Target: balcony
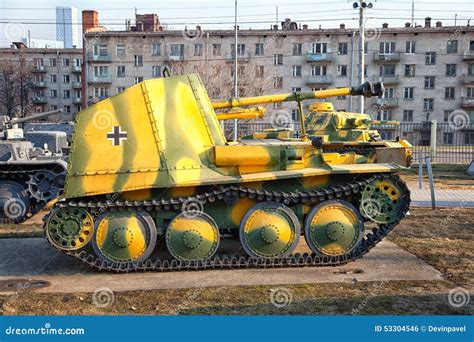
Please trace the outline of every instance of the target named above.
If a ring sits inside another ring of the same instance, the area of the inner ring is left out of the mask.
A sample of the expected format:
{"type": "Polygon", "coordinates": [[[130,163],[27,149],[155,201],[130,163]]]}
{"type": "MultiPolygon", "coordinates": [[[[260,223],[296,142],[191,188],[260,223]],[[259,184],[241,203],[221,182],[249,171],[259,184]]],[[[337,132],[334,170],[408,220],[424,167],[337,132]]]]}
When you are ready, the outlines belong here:
{"type": "Polygon", "coordinates": [[[332,76],[330,75],[316,75],[314,76],[310,75],[306,77],[306,84],[310,86],[316,85],[328,85],[332,84],[332,76]]]}
{"type": "Polygon", "coordinates": [[[474,108],[474,98],[462,97],[461,106],[462,108],[466,108],[470,109],[474,108]]]}
{"type": "Polygon", "coordinates": [[[468,61],[474,61],[474,50],[467,50],[464,52],[463,59],[463,60],[468,61]]]}
{"type": "Polygon", "coordinates": [[[91,84],[108,84],[112,83],[112,80],[110,75],[108,76],[90,76],[88,80],[88,83],[91,84]]]}
{"type": "Polygon", "coordinates": [[[93,53],[89,53],[87,56],[88,61],[93,62],[111,62],[112,60],[112,56],[108,54],[106,55],[94,55],[93,53]]]}
{"type": "Polygon", "coordinates": [[[72,73],[81,73],[82,71],[82,66],[72,66],[72,70],[71,68],[72,73]]]}
{"type": "Polygon", "coordinates": [[[398,75],[394,76],[379,76],[375,75],[372,77],[372,81],[375,82],[383,82],[383,84],[388,85],[396,85],[400,83],[398,75]]]}
{"type": "MultiPolygon", "coordinates": [[[[250,54],[246,53],[242,54],[237,54],[238,62],[248,62],[250,59],[250,54]]],[[[234,53],[230,53],[232,54],[226,54],[225,57],[226,62],[231,63],[232,63],[235,61],[235,57],[234,53]]]]}
{"type": "Polygon", "coordinates": [[[33,66],[32,72],[39,73],[44,73],[46,72],[46,68],[42,65],[37,65],[33,66]]]}
{"type": "Polygon", "coordinates": [[[465,75],[467,74],[463,75],[462,83],[465,84],[474,84],[474,75],[465,75]]]}
{"type": "Polygon", "coordinates": [[[168,55],[165,57],[166,61],[175,62],[185,61],[184,60],[184,55],[168,55]]]}
{"type": "Polygon", "coordinates": [[[81,105],[82,103],[82,98],[80,97],[74,97],[73,99],[73,103],[76,104],[81,105]]]}
{"type": "Polygon", "coordinates": [[[315,63],[322,62],[320,63],[332,62],[333,58],[332,54],[330,53],[316,53],[308,52],[306,55],[306,61],[311,63],[315,63]]]}
{"type": "Polygon", "coordinates": [[[398,107],[398,98],[379,98],[376,100],[376,104],[380,106],[385,108],[389,108],[398,107]]]}
{"type": "Polygon", "coordinates": [[[374,62],[377,63],[398,63],[400,60],[400,52],[386,53],[374,52],[374,62]]]}
{"type": "Polygon", "coordinates": [[[80,82],[76,82],[78,81],[72,83],[72,88],[77,89],[82,89],[82,83],[80,82]]]}
{"type": "Polygon", "coordinates": [[[32,102],[35,104],[46,104],[47,102],[46,98],[43,96],[35,96],[34,98],[33,96],[32,102]]]}
{"type": "Polygon", "coordinates": [[[32,83],[32,87],[35,88],[45,88],[46,86],[46,82],[42,81],[36,81],[32,83]]]}

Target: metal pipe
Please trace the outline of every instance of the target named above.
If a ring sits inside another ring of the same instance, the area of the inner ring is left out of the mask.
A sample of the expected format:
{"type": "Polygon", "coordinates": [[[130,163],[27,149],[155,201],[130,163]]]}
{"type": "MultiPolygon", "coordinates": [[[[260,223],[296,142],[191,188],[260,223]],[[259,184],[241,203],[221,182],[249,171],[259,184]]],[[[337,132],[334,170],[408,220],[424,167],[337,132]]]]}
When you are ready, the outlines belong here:
{"type": "MultiPolygon", "coordinates": [[[[237,18],[237,8],[238,10],[237,0],[235,0],[235,28],[234,26],[235,33],[234,54],[234,97],[237,98],[239,97],[238,84],[238,39],[237,18]]],[[[238,135],[238,119],[234,119],[234,141],[237,141],[238,135]]]]}
{"type": "MultiPolygon", "coordinates": [[[[364,83],[365,65],[365,56],[364,52],[365,42],[365,30],[364,15],[364,11],[363,0],[360,1],[359,12],[359,57],[360,69],[359,82],[360,84],[364,83]]],[[[364,114],[364,97],[361,96],[360,99],[359,112],[364,114]]]]}

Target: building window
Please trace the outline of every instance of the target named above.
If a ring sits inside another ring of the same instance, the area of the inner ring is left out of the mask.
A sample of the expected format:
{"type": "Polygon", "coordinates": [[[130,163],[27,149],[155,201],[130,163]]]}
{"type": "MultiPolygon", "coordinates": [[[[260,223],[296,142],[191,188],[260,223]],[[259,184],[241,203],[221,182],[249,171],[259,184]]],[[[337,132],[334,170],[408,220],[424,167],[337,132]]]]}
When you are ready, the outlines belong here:
{"type": "Polygon", "coordinates": [[[70,90],[63,90],[63,98],[65,99],[69,99],[70,97],[70,90]]]}
{"type": "Polygon", "coordinates": [[[367,42],[365,42],[364,47],[364,54],[367,54],[368,53],[369,43],[367,42]]]}
{"type": "Polygon", "coordinates": [[[446,76],[448,76],[452,77],[456,76],[456,64],[446,64],[446,76]]]}
{"type": "Polygon", "coordinates": [[[396,48],[395,42],[380,42],[379,47],[379,53],[382,54],[391,54],[395,53],[395,46],[396,48]]]}
{"type": "Polygon", "coordinates": [[[348,76],[347,75],[347,66],[345,65],[338,65],[337,68],[337,76],[344,77],[348,76]]]}
{"type": "Polygon", "coordinates": [[[346,42],[340,42],[338,45],[338,54],[341,55],[347,55],[348,51],[348,43],[346,42]]]}
{"type": "Polygon", "coordinates": [[[116,89],[116,93],[120,93],[124,91],[126,88],[124,87],[117,87],[116,89]]]}
{"type": "Polygon", "coordinates": [[[416,65],[412,64],[411,65],[407,64],[406,66],[405,64],[404,72],[405,70],[404,75],[406,77],[415,77],[416,65]]]}
{"type": "Polygon", "coordinates": [[[456,40],[450,40],[448,41],[447,42],[447,53],[457,53],[458,51],[458,41],[456,40]]]}
{"type": "Polygon", "coordinates": [[[443,135],[443,144],[448,145],[452,145],[453,143],[453,136],[454,136],[453,132],[444,132],[443,135]]]}
{"type": "Polygon", "coordinates": [[[293,46],[293,55],[298,56],[302,55],[302,50],[303,44],[301,43],[294,43],[293,46]]]}
{"type": "Polygon", "coordinates": [[[50,77],[50,83],[57,83],[57,75],[55,74],[51,74],[50,77]]]}
{"type": "Polygon", "coordinates": [[[277,89],[282,89],[283,87],[283,77],[274,77],[274,88],[277,89]]]}
{"type": "Polygon", "coordinates": [[[293,77],[301,77],[301,66],[297,65],[293,65],[292,70],[293,77]]]}
{"type": "Polygon", "coordinates": [[[219,44],[212,44],[212,50],[213,56],[221,56],[221,46],[223,45],[219,44]]]}
{"type": "Polygon", "coordinates": [[[155,78],[161,77],[161,66],[152,66],[152,76],[155,78]]]}
{"type": "Polygon", "coordinates": [[[143,55],[134,55],[134,66],[138,66],[139,67],[143,66],[143,55]]]}
{"type": "Polygon", "coordinates": [[[283,55],[281,54],[274,54],[273,59],[273,65],[283,65],[283,55]]]}
{"type": "MultiPolygon", "coordinates": [[[[245,54],[245,44],[237,44],[237,55],[240,56],[244,56],[245,54]]],[[[235,44],[231,44],[231,53],[234,57],[235,55],[235,44]]]]}
{"type": "Polygon", "coordinates": [[[125,66],[117,66],[116,69],[117,67],[116,72],[117,70],[116,75],[118,77],[125,77],[125,66]]]}
{"type": "Polygon", "coordinates": [[[426,52],[425,57],[425,64],[428,65],[435,65],[436,63],[436,52],[426,52]]]}
{"type": "Polygon", "coordinates": [[[67,84],[70,83],[70,75],[66,75],[68,74],[64,75],[63,76],[63,83],[67,84]]]}
{"type": "Polygon", "coordinates": [[[255,74],[257,78],[263,78],[264,76],[264,65],[257,65],[256,68],[256,72],[255,74]]]}
{"type": "Polygon", "coordinates": [[[468,64],[468,75],[470,76],[474,76],[474,64],[468,64]]]}
{"type": "Polygon", "coordinates": [[[384,93],[384,98],[390,99],[394,97],[394,88],[385,88],[384,93]]]}
{"type": "Polygon", "coordinates": [[[327,53],[327,43],[313,43],[311,46],[311,53],[314,54],[320,54],[327,53]]]}
{"type": "Polygon", "coordinates": [[[410,99],[410,100],[414,99],[414,87],[405,87],[404,90],[404,99],[410,99]]]}
{"type": "Polygon", "coordinates": [[[173,56],[184,56],[184,44],[170,44],[170,55],[173,56]]]}
{"type": "Polygon", "coordinates": [[[58,108],[58,106],[56,105],[50,105],[50,110],[53,111],[57,110],[58,108]]]}
{"type": "Polygon", "coordinates": [[[56,67],[57,60],[54,58],[50,58],[49,61],[49,66],[52,67],[56,67]]]}
{"type": "Polygon", "coordinates": [[[424,88],[429,89],[434,89],[435,85],[435,76],[425,76],[424,79],[424,88]]]}
{"type": "Polygon", "coordinates": [[[68,67],[70,64],[70,60],[67,58],[63,58],[62,61],[62,66],[64,67],[68,67]]]}
{"type": "Polygon", "coordinates": [[[470,99],[473,99],[474,97],[474,87],[467,87],[466,90],[466,97],[470,99]]]}
{"type": "Polygon", "coordinates": [[[51,89],[50,92],[50,98],[57,98],[57,90],[55,89],[51,89]]]}
{"type": "Polygon", "coordinates": [[[39,67],[43,66],[43,59],[41,58],[34,58],[33,61],[34,66],[39,67]]]}
{"type": "Polygon", "coordinates": [[[445,90],[445,99],[448,100],[454,100],[455,98],[455,87],[446,87],[445,90]]]}
{"type": "Polygon", "coordinates": [[[292,91],[293,93],[297,92],[301,92],[301,87],[292,87],[292,91]]]}
{"type": "Polygon", "coordinates": [[[93,70],[95,78],[96,77],[104,77],[108,76],[108,66],[94,66],[93,70]]]}
{"type": "Polygon", "coordinates": [[[377,114],[377,118],[378,120],[387,121],[392,120],[392,112],[393,111],[385,109],[387,110],[384,110],[380,113],[377,114]]]}
{"type": "Polygon", "coordinates": [[[134,77],[134,84],[139,84],[137,83],[143,82],[143,77],[134,77]]]}
{"type": "Polygon", "coordinates": [[[452,111],[453,110],[444,110],[444,115],[443,120],[444,122],[448,122],[449,120],[449,116],[452,111]]]}
{"type": "Polygon", "coordinates": [[[152,55],[155,56],[160,56],[161,54],[161,44],[159,43],[153,43],[152,46],[152,55]]]}
{"type": "Polygon", "coordinates": [[[108,54],[107,49],[107,45],[105,44],[95,44],[93,48],[93,54],[96,56],[107,56],[108,54]]]}
{"type": "Polygon", "coordinates": [[[423,101],[423,111],[433,111],[434,107],[434,99],[430,98],[425,98],[423,101]]]}
{"type": "Polygon", "coordinates": [[[324,65],[313,65],[311,69],[311,76],[325,76],[327,73],[327,67],[324,65]]]}
{"type": "Polygon", "coordinates": [[[465,132],[465,144],[468,145],[473,145],[474,143],[474,132],[465,132]]]}
{"type": "Polygon", "coordinates": [[[64,113],[71,113],[71,106],[69,105],[64,105],[63,108],[64,113]]]}
{"type": "Polygon", "coordinates": [[[292,109],[291,112],[292,121],[294,121],[298,120],[298,110],[296,109],[292,109]]]}
{"type": "Polygon", "coordinates": [[[264,44],[262,43],[259,43],[255,44],[255,55],[258,56],[263,56],[264,54],[264,44]]]}
{"type": "Polygon", "coordinates": [[[474,51],[474,40],[473,40],[469,42],[469,51],[474,51]]]}
{"type": "Polygon", "coordinates": [[[408,122],[412,122],[413,120],[413,110],[403,110],[403,121],[408,122]]]}
{"type": "Polygon", "coordinates": [[[203,52],[203,44],[194,44],[194,56],[202,56],[203,52]]]}
{"type": "Polygon", "coordinates": [[[95,87],[94,90],[94,95],[96,98],[103,99],[108,97],[108,89],[103,87],[95,87]]]}
{"type": "Polygon", "coordinates": [[[119,56],[125,56],[126,53],[125,48],[125,44],[117,44],[116,47],[116,55],[119,56]]]}
{"type": "Polygon", "coordinates": [[[415,53],[415,41],[407,41],[406,44],[406,53],[413,54],[415,53]]]}
{"type": "Polygon", "coordinates": [[[379,76],[383,76],[394,77],[395,75],[395,65],[381,65],[379,69],[379,76]]]}

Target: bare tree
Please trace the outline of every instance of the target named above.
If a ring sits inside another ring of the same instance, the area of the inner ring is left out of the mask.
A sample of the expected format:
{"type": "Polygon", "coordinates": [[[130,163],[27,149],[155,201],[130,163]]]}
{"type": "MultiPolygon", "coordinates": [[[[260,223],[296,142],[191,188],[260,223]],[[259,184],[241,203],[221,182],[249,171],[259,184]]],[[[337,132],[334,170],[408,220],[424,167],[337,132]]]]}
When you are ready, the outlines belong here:
{"type": "Polygon", "coordinates": [[[24,58],[20,58],[19,60],[13,61],[0,61],[0,113],[13,117],[24,116],[31,106],[29,104],[29,98],[31,87],[31,73],[24,58]]]}

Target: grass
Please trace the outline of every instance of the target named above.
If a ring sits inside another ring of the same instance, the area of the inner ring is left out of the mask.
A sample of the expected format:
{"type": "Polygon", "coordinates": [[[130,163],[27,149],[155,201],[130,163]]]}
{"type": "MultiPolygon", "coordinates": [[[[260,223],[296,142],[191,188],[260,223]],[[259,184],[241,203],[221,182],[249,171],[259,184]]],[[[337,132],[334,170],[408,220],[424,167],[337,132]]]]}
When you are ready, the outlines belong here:
{"type": "Polygon", "coordinates": [[[455,308],[449,305],[447,299],[449,290],[460,286],[472,291],[474,250],[473,238],[474,220],[474,209],[440,209],[434,212],[425,208],[412,208],[410,216],[399,225],[388,238],[424,260],[442,273],[445,279],[437,281],[407,281],[311,284],[297,285],[284,285],[284,292],[292,299],[290,304],[280,308],[273,306],[270,300],[272,292],[278,286],[245,286],[139,291],[116,293],[113,305],[101,309],[94,305],[91,294],[82,293],[64,294],[44,294],[26,291],[17,297],[0,296],[0,309],[2,314],[14,315],[27,314],[58,315],[62,314],[83,315],[134,314],[155,315],[198,315],[228,315],[232,314],[285,315],[331,315],[335,314],[386,315],[418,314],[429,315],[468,315],[474,313],[472,301],[467,307],[455,308]]]}

